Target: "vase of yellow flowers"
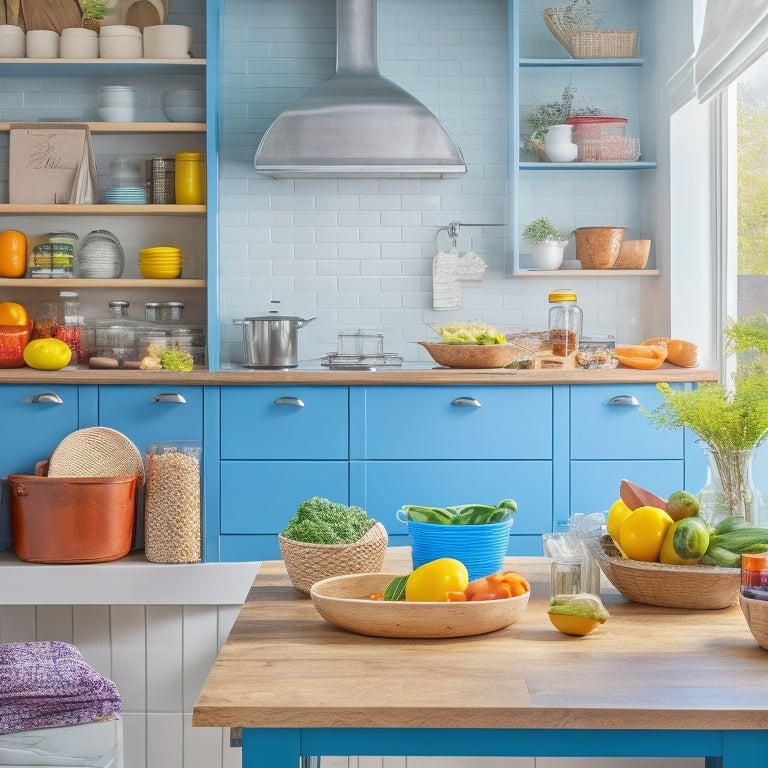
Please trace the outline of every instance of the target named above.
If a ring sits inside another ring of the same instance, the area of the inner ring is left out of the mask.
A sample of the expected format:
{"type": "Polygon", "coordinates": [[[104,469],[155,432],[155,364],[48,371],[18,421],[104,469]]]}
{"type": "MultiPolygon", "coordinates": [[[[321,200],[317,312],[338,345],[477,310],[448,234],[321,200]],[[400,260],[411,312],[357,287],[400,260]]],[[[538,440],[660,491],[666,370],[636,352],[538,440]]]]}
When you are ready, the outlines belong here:
{"type": "Polygon", "coordinates": [[[646,415],[660,427],[672,429],[686,427],[696,434],[705,452],[708,463],[707,483],[699,494],[700,516],[713,525],[728,516],[743,516],[750,525],[768,527],[768,508],[761,492],[755,487],[752,470],[755,452],[768,436],[768,315],[756,315],[736,321],[730,320],[724,332],[726,353],[737,354],[737,367],[729,387],[719,382],[700,383],[696,388],[683,390],[673,389],[667,382],[656,385],[665,401],[646,415]]]}

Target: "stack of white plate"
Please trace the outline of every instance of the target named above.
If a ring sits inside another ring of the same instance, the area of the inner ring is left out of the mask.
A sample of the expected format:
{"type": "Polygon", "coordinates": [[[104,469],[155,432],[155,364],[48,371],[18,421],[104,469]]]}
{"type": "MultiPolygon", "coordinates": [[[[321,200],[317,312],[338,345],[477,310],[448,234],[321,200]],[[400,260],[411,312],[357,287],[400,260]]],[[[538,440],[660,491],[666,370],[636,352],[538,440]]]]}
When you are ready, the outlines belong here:
{"type": "Polygon", "coordinates": [[[145,188],[139,187],[115,187],[102,190],[102,202],[106,204],[147,204],[147,192],[145,188]]]}
{"type": "Polygon", "coordinates": [[[109,122],[132,122],[135,116],[136,92],[131,86],[105,86],[100,89],[100,99],[98,111],[101,120],[109,122]]]}

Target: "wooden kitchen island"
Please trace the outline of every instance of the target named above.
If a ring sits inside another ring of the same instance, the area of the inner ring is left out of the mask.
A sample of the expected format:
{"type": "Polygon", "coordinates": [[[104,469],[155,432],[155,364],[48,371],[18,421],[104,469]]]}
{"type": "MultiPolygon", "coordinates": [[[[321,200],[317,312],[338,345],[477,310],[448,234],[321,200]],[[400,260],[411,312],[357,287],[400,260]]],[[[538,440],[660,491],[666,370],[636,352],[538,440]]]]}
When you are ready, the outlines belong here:
{"type": "MultiPolygon", "coordinates": [[[[401,755],[603,757],[707,757],[707,767],[738,768],[765,766],[768,753],[768,655],[753,639],[738,605],[718,611],[690,611],[652,607],[629,602],[604,581],[602,596],[610,615],[607,623],[585,638],[568,637],[554,630],[547,617],[550,560],[520,557],[507,559],[507,568],[519,571],[532,582],[531,600],[521,620],[507,628],[482,636],[437,640],[403,640],[366,637],[335,628],[320,617],[309,599],[292,588],[281,562],[265,562],[193,709],[193,726],[243,727],[243,768],[296,768],[302,755],[401,755]]],[[[390,549],[383,571],[404,574],[412,570],[408,547],[390,549]]]]}

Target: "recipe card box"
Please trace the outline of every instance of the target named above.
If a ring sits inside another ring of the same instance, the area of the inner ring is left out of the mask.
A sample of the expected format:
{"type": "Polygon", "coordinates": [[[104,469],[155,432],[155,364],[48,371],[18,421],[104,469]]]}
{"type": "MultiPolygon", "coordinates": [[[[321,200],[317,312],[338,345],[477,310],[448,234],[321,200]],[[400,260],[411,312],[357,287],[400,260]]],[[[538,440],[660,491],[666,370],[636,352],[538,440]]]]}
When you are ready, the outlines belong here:
{"type": "Polygon", "coordinates": [[[9,149],[9,203],[14,204],[68,204],[80,169],[85,158],[89,158],[90,144],[89,126],[82,124],[39,123],[25,124],[20,123],[11,125],[9,149]]]}

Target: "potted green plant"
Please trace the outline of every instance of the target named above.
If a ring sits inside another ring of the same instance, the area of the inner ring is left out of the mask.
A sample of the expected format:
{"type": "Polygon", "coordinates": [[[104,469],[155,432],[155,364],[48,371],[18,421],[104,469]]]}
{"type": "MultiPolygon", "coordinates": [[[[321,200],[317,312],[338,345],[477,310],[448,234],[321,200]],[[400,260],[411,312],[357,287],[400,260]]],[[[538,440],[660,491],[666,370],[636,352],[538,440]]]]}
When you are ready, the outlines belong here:
{"type": "Polygon", "coordinates": [[[83,20],[82,27],[98,30],[110,11],[110,0],[79,0],[79,4],[82,12],[83,20]]]}
{"type": "Polygon", "coordinates": [[[571,236],[571,231],[557,230],[547,217],[541,217],[530,222],[524,227],[521,233],[521,238],[532,246],[532,255],[535,265],[541,270],[556,270],[561,266],[563,259],[563,251],[571,236]]]}
{"type": "Polygon", "coordinates": [[[706,382],[693,389],[678,390],[665,383],[656,384],[665,401],[646,415],[659,427],[671,429],[686,427],[696,434],[702,444],[709,463],[708,483],[699,494],[700,515],[712,525],[727,516],[743,516],[752,525],[768,525],[764,500],[752,482],[752,465],[755,449],[763,443],[768,435],[768,315],[756,315],[738,320],[730,320],[724,331],[724,349],[727,354],[738,354],[738,365],[730,386],[717,382],[706,382]]]}

